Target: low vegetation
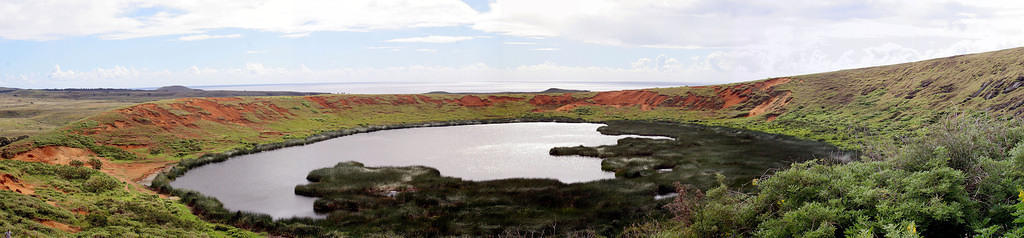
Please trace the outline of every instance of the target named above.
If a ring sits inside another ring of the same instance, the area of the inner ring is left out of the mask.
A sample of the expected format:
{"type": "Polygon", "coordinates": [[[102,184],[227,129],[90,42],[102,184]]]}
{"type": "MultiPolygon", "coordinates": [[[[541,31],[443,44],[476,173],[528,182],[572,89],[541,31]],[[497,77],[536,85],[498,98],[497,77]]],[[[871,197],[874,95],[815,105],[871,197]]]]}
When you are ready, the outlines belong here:
{"type": "Polygon", "coordinates": [[[602,170],[614,172],[621,178],[637,178],[657,183],[663,190],[670,191],[676,181],[702,188],[714,187],[719,182],[715,174],[726,175],[726,183],[732,186],[740,186],[750,179],[760,176],[774,169],[785,168],[790,164],[816,158],[845,159],[856,157],[855,152],[840,152],[838,148],[824,143],[796,139],[791,137],[775,135],[743,130],[666,122],[618,121],[610,121],[597,130],[604,134],[658,136],[664,138],[643,138],[629,137],[621,139],[616,144],[591,147],[578,146],[572,147],[557,147],[550,150],[550,155],[576,155],[602,158],[602,170]]]}
{"type": "Polygon", "coordinates": [[[0,189],[0,231],[12,231],[15,237],[256,237],[260,235],[232,227],[204,222],[190,212],[189,208],[172,200],[160,199],[157,195],[135,192],[125,189],[126,184],[110,176],[90,168],[4,160],[0,160],[0,174],[3,187],[14,186],[22,189],[12,190],[0,189]]]}
{"type": "Polygon", "coordinates": [[[795,164],[792,168],[751,181],[757,188],[751,193],[737,192],[735,188],[723,184],[706,192],[703,198],[678,201],[674,202],[695,211],[684,219],[677,219],[666,224],[637,226],[630,232],[644,236],[682,237],[752,236],[763,237],[964,237],[1020,237],[1024,234],[1023,197],[1021,187],[1024,182],[1024,127],[1016,120],[1008,121],[973,115],[960,115],[941,120],[921,136],[908,139],[895,146],[868,148],[872,153],[863,160],[846,164],[836,164],[818,160],[795,164]]]}
{"type": "Polygon", "coordinates": [[[658,205],[652,197],[657,187],[647,183],[637,183],[626,180],[608,180],[585,183],[565,184],[549,179],[510,179],[476,182],[441,176],[437,170],[424,167],[394,167],[368,168],[356,162],[344,162],[333,167],[315,170],[307,177],[313,184],[296,186],[296,194],[320,197],[315,204],[316,211],[328,212],[328,228],[337,228],[357,235],[372,232],[394,232],[400,234],[419,236],[461,235],[486,236],[513,231],[531,232],[538,235],[563,235],[573,233],[615,234],[623,227],[646,216],[656,216],[655,209],[658,205]]]}

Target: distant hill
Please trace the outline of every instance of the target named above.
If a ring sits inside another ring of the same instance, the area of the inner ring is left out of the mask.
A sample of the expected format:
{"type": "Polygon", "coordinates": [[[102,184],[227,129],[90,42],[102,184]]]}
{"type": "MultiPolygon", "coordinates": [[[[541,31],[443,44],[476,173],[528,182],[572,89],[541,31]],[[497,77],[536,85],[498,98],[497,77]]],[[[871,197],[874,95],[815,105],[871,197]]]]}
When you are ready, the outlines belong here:
{"type": "Polygon", "coordinates": [[[134,103],[166,99],[193,97],[227,97],[250,96],[301,96],[322,94],[323,93],[305,92],[273,91],[252,91],[206,90],[194,89],[183,86],[166,86],[151,90],[129,89],[99,88],[80,88],[58,89],[32,89],[0,88],[0,96],[13,96],[27,98],[56,98],[78,100],[110,100],[122,102],[134,102],[134,103]]]}
{"type": "Polygon", "coordinates": [[[202,91],[204,90],[196,89],[192,89],[184,86],[176,85],[174,86],[167,86],[161,87],[155,90],[155,91],[168,92],[189,92],[198,91],[202,91]]]}
{"type": "Polygon", "coordinates": [[[574,93],[591,92],[587,90],[559,89],[561,88],[550,88],[544,91],[536,92],[494,92],[490,93],[470,92],[458,92],[436,91],[432,91],[423,94],[537,94],[560,93],[574,93]]]}

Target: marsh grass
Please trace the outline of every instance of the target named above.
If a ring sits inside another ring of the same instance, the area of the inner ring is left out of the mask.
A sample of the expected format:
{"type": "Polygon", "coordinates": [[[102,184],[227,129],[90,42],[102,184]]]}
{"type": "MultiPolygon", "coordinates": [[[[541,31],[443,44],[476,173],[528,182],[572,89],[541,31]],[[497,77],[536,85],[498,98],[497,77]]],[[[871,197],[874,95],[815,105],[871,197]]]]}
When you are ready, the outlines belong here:
{"type": "Polygon", "coordinates": [[[330,212],[326,219],[336,224],[326,226],[357,234],[389,231],[406,235],[421,236],[469,235],[474,236],[540,237],[554,235],[588,236],[617,234],[622,227],[655,210],[658,205],[652,198],[656,188],[653,184],[619,180],[609,180],[576,184],[565,184],[549,179],[508,179],[476,182],[441,176],[436,170],[423,167],[392,167],[368,168],[353,162],[342,162],[331,168],[318,169],[309,174],[312,184],[297,186],[296,193],[321,197],[316,201],[317,211],[330,212]],[[398,196],[388,196],[389,191],[396,191],[398,196]]]}

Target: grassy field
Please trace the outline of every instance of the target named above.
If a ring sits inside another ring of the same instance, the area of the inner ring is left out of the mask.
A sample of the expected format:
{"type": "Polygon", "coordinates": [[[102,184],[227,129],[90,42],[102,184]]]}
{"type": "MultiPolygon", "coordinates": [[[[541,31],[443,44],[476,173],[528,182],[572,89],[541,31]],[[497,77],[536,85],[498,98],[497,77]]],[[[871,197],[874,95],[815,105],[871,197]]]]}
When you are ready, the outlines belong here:
{"type": "MultiPolygon", "coordinates": [[[[852,236],[856,237],[938,235],[975,236],[1020,234],[1023,209],[1016,198],[1021,182],[1019,134],[1010,133],[1020,128],[1008,121],[1024,112],[1024,48],[901,64],[722,85],[608,92],[487,95],[342,95],[171,99],[128,106],[105,105],[109,110],[83,118],[60,126],[57,121],[16,124],[32,126],[50,125],[54,129],[1,148],[6,159],[56,146],[83,148],[117,163],[175,163],[213,154],[258,148],[264,144],[293,142],[332,131],[407,123],[520,118],[564,118],[586,121],[632,120],[683,122],[747,129],[823,141],[845,148],[865,150],[860,162],[846,164],[824,161],[805,163],[753,182],[759,188],[750,194],[725,186],[698,193],[691,191],[677,200],[676,220],[641,224],[626,231],[630,234],[706,237],[731,236],[852,236]]],[[[258,222],[238,220],[225,211],[199,216],[246,227],[258,222]]],[[[216,210],[215,202],[196,194],[179,194],[187,203],[216,210]]],[[[32,118],[34,108],[29,103],[10,115],[32,118]]],[[[123,180],[138,180],[149,172],[118,177],[123,180]]],[[[297,225],[290,230],[314,229],[297,225]]]]}
{"type": "Polygon", "coordinates": [[[10,94],[0,94],[0,129],[0,137],[15,137],[25,135],[32,136],[51,131],[68,123],[107,111],[134,104],[130,102],[109,100],[95,100],[89,99],[85,100],[56,98],[41,98],[18,96],[14,96],[10,94]]]}

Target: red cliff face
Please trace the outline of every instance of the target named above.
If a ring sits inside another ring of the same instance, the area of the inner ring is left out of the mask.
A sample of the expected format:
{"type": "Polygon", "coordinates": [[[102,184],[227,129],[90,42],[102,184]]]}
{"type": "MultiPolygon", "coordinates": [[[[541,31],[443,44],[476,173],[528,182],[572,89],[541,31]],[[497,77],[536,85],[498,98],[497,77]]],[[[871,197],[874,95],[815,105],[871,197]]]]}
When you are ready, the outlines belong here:
{"type": "Polygon", "coordinates": [[[598,93],[594,96],[577,98],[570,94],[565,94],[556,96],[546,95],[537,95],[528,101],[538,107],[537,111],[549,110],[562,111],[568,111],[580,106],[610,106],[615,107],[636,106],[645,111],[659,107],[678,108],[688,110],[718,110],[747,105],[756,105],[747,116],[754,116],[781,109],[789,102],[791,95],[786,91],[774,91],[775,86],[789,82],[790,78],[777,78],[759,82],[738,84],[726,87],[715,86],[711,87],[714,91],[713,95],[698,95],[691,93],[684,95],[667,95],[648,90],[630,90],[603,92],[598,93]],[[766,93],[773,96],[767,98],[759,97],[755,99],[754,95],[760,93],[766,93]]]}

